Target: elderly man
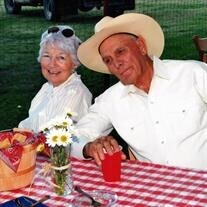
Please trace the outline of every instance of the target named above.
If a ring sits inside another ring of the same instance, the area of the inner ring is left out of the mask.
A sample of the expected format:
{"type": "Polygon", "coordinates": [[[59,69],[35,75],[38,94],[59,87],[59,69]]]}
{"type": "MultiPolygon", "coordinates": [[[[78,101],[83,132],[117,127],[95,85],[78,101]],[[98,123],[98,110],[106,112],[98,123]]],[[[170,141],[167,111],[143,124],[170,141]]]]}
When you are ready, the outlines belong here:
{"type": "Polygon", "coordinates": [[[94,158],[99,166],[104,158],[104,150],[111,154],[120,149],[114,137],[107,136],[114,127],[118,133],[128,144],[130,148],[138,160],[169,165],[202,169],[207,169],[207,65],[201,62],[195,61],[161,60],[159,58],[162,53],[164,46],[164,37],[162,29],[156,21],[150,17],[142,14],[134,13],[127,13],[119,16],[115,18],[105,17],[96,25],[95,29],[96,33],[79,47],[78,56],[81,62],[90,69],[104,73],[110,73],[116,76],[120,81],[108,89],[101,95],[96,100],[89,113],[80,120],[77,126],[81,135],[88,138],[88,142],[83,149],[83,154],[86,158],[90,157],[94,158]]]}

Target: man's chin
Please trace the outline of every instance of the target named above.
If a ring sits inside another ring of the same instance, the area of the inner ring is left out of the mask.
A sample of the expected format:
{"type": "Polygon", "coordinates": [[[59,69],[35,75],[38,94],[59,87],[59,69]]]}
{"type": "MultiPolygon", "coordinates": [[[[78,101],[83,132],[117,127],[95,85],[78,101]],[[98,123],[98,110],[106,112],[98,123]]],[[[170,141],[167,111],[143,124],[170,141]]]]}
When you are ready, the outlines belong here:
{"type": "Polygon", "coordinates": [[[132,83],[130,81],[124,80],[120,80],[120,82],[124,85],[131,85],[132,83]]]}

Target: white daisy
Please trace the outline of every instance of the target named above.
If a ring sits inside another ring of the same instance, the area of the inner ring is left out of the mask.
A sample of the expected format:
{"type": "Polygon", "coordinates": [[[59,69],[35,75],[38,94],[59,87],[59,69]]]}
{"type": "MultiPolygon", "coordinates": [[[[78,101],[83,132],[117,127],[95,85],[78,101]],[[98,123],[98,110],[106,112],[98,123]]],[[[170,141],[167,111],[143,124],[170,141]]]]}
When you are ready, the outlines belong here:
{"type": "Polygon", "coordinates": [[[55,125],[59,125],[60,119],[62,122],[63,118],[64,117],[57,117],[59,118],[56,117],[52,119],[45,124],[40,127],[41,132],[42,131],[46,131],[46,132],[52,129],[55,125]]]}
{"type": "Polygon", "coordinates": [[[58,129],[57,131],[54,127],[53,129],[50,129],[46,135],[47,138],[46,143],[51,147],[55,147],[56,144],[57,146],[59,138],[58,129]]]}
{"type": "Polygon", "coordinates": [[[55,117],[52,121],[53,126],[62,126],[64,123],[65,117],[61,116],[56,116],[58,117],[55,117]]]}
{"type": "Polygon", "coordinates": [[[66,146],[70,143],[79,141],[78,140],[73,138],[76,137],[76,130],[74,129],[74,125],[71,114],[64,116],[66,117],[60,116],[58,116],[53,119],[51,119],[48,123],[41,127],[42,131],[44,132],[47,139],[46,142],[50,147],[61,146],[66,146]]]}
{"type": "Polygon", "coordinates": [[[62,119],[62,124],[64,127],[68,127],[72,125],[73,123],[72,119],[67,117],[63,120],[62,119]]]}
{"type": "Polygon", "coordinates": [[[77,112],[73,111],[69,108],[66,112],[66,116],[70,118],[71,117],[77,116],[78,115],[77,112]]]}
{"type": "Polygon", "coordinates": [[[51,127],[51,125],[49,129],[49,124],[47,123],[45,124],[44,124],[39,127],[39,131],[43,131],[44,132],[45,131],[46,132],[47,130],[48,132],[51,127]]]}
{"type": "Polygon", "coordinates": [[[72,135],[69,130],[68,132],[66,129],[59,129],[58,132],[58,146],[66,146],[73,141],[72,140],[72,138],[71,140],[72,135]]]}

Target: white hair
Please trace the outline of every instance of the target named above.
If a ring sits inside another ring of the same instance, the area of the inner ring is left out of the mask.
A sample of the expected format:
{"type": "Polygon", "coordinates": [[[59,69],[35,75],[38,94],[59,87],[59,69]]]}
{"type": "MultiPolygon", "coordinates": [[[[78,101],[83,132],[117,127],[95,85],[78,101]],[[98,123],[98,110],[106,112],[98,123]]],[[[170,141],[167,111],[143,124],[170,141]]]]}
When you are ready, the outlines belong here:
{"type": "Polygon", "coordinates": [[[75,66],[76,69],[80,64],[80,63],[77,56],[77,50],[80,44],[81,44],[81,40],[76,36],[74,31],[71,27],[67,26],[61,26],[54,26],[60,29],[56,32],[50,32],[49,34],[47,29],[42,35],[41,38],[39,53],[39,55],[37,59],[39,63],[46,47],[49,45],[53,46],[52,47],[61,49],[65,52],[70,55],[75,66]],[[61,32],[66,29],[69,29],[73,31],[73,32],[72,36],[68,37],[64,36],[65,35],[61,32]]]}

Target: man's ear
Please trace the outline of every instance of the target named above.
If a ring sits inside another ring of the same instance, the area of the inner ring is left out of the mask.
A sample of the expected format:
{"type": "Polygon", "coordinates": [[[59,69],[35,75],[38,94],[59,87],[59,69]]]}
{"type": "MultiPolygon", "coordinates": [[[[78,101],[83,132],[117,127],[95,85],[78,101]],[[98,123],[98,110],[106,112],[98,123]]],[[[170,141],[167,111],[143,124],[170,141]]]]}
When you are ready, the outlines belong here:
{"type": "Polygon", "coordinates": [[[136,42],[138,46],[138,48],[139,48],[142,55],[147,55],[147,47],[145,41],[143,37],[139,36],[136,40],[136,42]]]}

